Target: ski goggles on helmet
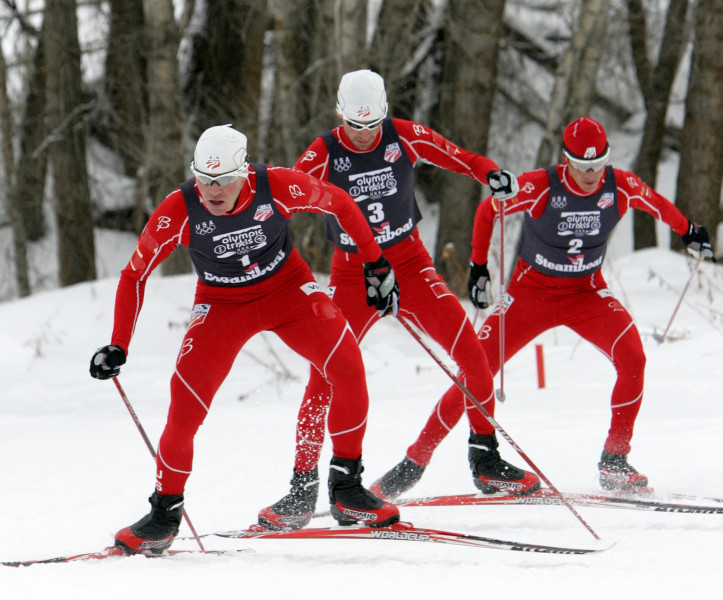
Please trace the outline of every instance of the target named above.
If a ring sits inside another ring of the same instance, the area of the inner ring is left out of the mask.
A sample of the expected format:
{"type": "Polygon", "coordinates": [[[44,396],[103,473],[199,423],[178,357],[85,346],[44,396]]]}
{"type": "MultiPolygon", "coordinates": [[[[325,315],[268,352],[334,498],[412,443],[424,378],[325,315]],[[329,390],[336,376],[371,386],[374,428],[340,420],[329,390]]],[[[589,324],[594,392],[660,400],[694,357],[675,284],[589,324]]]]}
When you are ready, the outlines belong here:
{"type": "Polygon", "coordinates": [[[351,120],[344,117],[344,121],[348,126],[357,131],[372,130],[378,127],[383,121],[385,117],[382,117],[376,120],[367,123],[363,123],[356,121],[351,120]]]}
{"type": "Polygon", "coordinates": [[[242,177],[246,177],[248,173],[248,162],[238,169],[220,175],[214,176],[196,170],[194,163],[191,163],[190,168],[197,181],[203,185],[210,186],[215,183],[220,187],[225,187],[235,182],[242,177]]]}
{"type": "Polygon", "coordinates": [[[582,172],[597,171],[602,168],[608,163],[610,152],[610,147],[608,143],[603,154],[593,159],[584,159],[574,156],[565,148],[563,148],[563,153],[570,165],[574,168],[582,172]]]}

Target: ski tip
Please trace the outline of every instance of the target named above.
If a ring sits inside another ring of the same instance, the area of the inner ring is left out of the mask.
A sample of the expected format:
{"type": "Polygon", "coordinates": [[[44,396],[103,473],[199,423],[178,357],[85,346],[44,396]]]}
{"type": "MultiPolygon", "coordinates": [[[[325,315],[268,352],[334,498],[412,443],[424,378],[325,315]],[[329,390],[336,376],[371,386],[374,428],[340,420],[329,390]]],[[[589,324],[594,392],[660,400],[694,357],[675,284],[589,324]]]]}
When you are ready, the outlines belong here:
{"type": "Polygon", "coordinates": [[[119,546],[109,546],[100,551],[42,559],[35,559],[20,561],[3,561],[1,566],[16,567],[44,564],[63,563],[71,562],[104,559],[112,557],[125,555],[125,553],[119,546]]]}
{"type": "Polygon", "coordinates": [[[607,541],[599,538],[587,544],[588,543],[584,544],[578,549],[577,553],[582,554],[597,554],[601,553],[606,552],[611,549],[616,545],[616,542],[607,541]]]}
{"type": "Polygon", "coordinates": [[[604,540],[599,540],[595,546],[597,546],[593,549],[595,553],[599,553],[608,551],[616,545],[616,542],[608,542],[604,540]]]}

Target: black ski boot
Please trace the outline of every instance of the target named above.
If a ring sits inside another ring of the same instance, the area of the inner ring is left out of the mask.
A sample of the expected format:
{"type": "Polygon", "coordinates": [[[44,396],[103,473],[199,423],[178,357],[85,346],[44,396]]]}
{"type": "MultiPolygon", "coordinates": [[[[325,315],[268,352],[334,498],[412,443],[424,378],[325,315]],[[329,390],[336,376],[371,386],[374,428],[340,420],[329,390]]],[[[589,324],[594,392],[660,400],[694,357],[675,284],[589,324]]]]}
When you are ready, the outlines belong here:
{"type": "Polygon", "coordinates": [[[328,488],[332,515],[340,525],[351,525],[360,521],[371,527],[383,527],[399,521],[399,511],[397,507],[378,498],[361,485],[361,474],[363,470],[361,459],[355,460],[333,457],[330,464],[328,488]]]}
{"type": "Polygon", "coordinates": [[[314,467],[311,471],[304,473],[295,470],[290,482],[291,486],[289,494],[270,506],[262,509],[258,515],[258,523],[264,527],[275,530],[286,529],[300,529],[308,524],[315,509],[318,496],[319,486],[318,468],[314,467]]]}
{"type": "Polygon", "coordinates": [[[178,533],[183,513],[183,506],[184,498],[183,494],[173,495],[160,495],[155,491],[149,499],[152,508],[149,514],[145,516],[136,523],[117,532],[115,538],[115,544],[128,554],[160,554],[172,545],[173,540],[178,533]]]}
{"type": "Polygon", "coordinates": [[[601,487],[606,490],[634,490],[648,486],[648,478],[635,470],[627,461],[627,455],[623,455],[613,454],[603,450],[601,456],[598,466],[600,475],[599,479],[601,487]]]}
{"type": "Polygon", "coordinates": [[[405,458],[379,479],[370,487],[370,491],[381,499],[390,500],[395,498],[412,488],[420,479],[426,467],[418,465],[410,460],[405,455],[405,458]]]}
{"type": "Polygon", "coordinates": [[[471,434],[469,440],[469,462],[475,486],[485,494],[504,492],[508,494],[521,494],[532,493],[540,488],[540,480],[536,474],[522,470],[508,463],[502,459],[497,449],[499,444],[494,434],[485,436],[481,435],[471,434]]]}

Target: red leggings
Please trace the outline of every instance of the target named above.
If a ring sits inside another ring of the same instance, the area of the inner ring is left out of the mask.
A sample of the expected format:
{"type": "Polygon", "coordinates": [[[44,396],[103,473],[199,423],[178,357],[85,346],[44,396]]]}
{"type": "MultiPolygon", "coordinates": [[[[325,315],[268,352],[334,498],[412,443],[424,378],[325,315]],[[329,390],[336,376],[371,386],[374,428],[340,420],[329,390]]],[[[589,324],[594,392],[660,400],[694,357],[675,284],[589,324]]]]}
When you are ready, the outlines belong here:
{"type": "MultiPolygon", "coordinates": [[[[607,285],[599,271],[590,277],[570,279],[546,276],[536,271],[523,261],[519,261],[507,291],[510,303],[505,313],[505,360],[509,359],[538,335],[556,326],[567,326],[599,349],[613,364],[618,374],[611,398],[612,419],[607,439],[604,446],[606,451],[617,454],[629,454],[635,420],[640,408],[643,392],[644,370],[646,360],[639,334],[629,313],[609,292],[607,285]]],[[[408,448],[407,456],[417,464],[427,465],[434,450],[454,424],[461,418],[463,411],[463,394],[453,385],[440,400],[416,442],[408,448]]],[[[496,374],[499,370],[499,304],[477,332],[487,354],[492,371],[496,374]]]]}
{"type": "Polygon", "coordinates": [[[195,298],[194,314],[178,355],[175,372],[171,380],[171,401],[166,425],[159,443],[156,486],[160,494],[181,494],[192,469],[194,436],[207,415],[216,392],[228,374],[238,353],[249,338],[261,331],[273,331],[292,349],[311,362],[314,374],[326,383],[326,401],[330,403],[328,425],[335,456],[356,460],[361,457],[368,407],[368,398],[362,357],[356,341],[343,315],[319,288],[307,266],[294,255],[276,276],[253,286],[255,294],[250,298],[229,300],[228,288],[210,289],[200,285],[195,298]]]}
{"type": "MultiPolygon", "coordinates": [[[[460,378],[479,402],[483,404],[490,414],[494,414],[494,387],[493,377],[487,363],[487,358],[459,301],[436,271],[425,247],[415,234],[383,252],[393,266],[400,289],[400,315],[412,322],[443,347],[460,368],[460,378]]],[[[377,311],[367,306],[365,300],[365,285],[362,273],[362,265],[357,256],[336,251],[333,258],[330,284],[334,302],[343,312],[359,342],[379,318],[377,311]]],[[[324,440],[324,417],[328,406],[329,384],[316,372],[312,371],[299,414],[295,466],[296,471],[306,472],[317,465],[324,440]]],[[[473,404],[469,403],[467,407],[471,430],[482,435],[494,430],[487,420],[473,404]]],[[[464,409],[464,401],[451,407],[450,428],[459,420],[464,409]]]]}

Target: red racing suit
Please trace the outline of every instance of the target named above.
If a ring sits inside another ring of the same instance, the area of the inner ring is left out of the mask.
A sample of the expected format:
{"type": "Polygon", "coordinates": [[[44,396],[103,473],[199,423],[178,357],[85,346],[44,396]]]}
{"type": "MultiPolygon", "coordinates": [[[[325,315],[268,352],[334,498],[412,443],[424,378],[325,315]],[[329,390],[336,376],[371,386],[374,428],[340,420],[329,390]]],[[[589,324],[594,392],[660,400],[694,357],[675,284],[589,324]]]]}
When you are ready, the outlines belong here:
{"type": "MultiPolygon", "coordinates": [[[[420,160],[466,176],[485,184],[487,172],[499,169],[493,161],[460,148],[436,132],[418,123],[397,119],[385,119],[378,137],[370,149],[359,152],[351,143],[341,126],[315,140],[295,164],[295,168],[344,188],[355,198],[393,269],[401,290],[399,314],[412,322],[441,345],[460,368],[460,376],[475,397],[493,415],[494,407],[493,379],[486,357],[462,306],[435,269],[431,258],[419,237],[416,224],[421,217],[414,195],[413,167],[420,160]]],[[[364,299],[364,282],[357,276],[363,260],[344,233],[327,220],[327,235],[335,243],[330,282],[333,300],[347,319],[359,343],[379,318],[378,311],[366,305],[364,299]]],[[[324,419],[329,399],[329,385],[319,374],[312,371],[297,422],[296,471],[307,472],[317,465],[324,438],[324,419]]],[[[474,433],[487,434],[494,430],[483,415],[470,403],[467,407],[471,427],[474,433]]]]}
{"type": "MultiPolygon", "coordinates": [[[[317,212],[337,218],[358,245],[361,261],[376,261],[381,252],[355,202],[342,190],[293,170],[252,164],[234,210],[220,217],[212,215],[205,208],[192,179],[168,195],[154,211],[139,238],[138,246],[121,274],[116,296],[112,343],[127,351],[143,304],[145,284],[150,274],[179,244],[187,246],[199,276],[189,326],[182,343],[171,382],[171,399],[167,421],[158,446],[156,489],[166,495],[182,493],[192,468],[194,436],[207,415],[215,394],[232,367],[235,358],[248,339],[260,331],[273,331],[292,349],[310,361],[317,376],[327,382],[333,393],[328,422],[335,456],[356,460],[360,458],[368,408],[368,397],[361,353],[344,316],[317,284],[309,268],[291,244],[286,218],[298,210],[317,212]]],[[[355,275],[363,283],[363,272],[360,266],[355,275]]]]}
{"type": "MultiPolygon", "coordinates": [[[[526,211],[524,229],[534,229],[534,223],[550,210],[551,180],[565,191],[561,194],[552,194],[563,217],[550,235],[559,235],[559,247],[552,252],[567,253],[568,263],[549,261],[532,252],[526,254],[537,258],[536,265],[519,258],[508,287],[506,297],[485,320],[478,332],[493,372],[499,372],[499,311],[504,309],[505,345],[505,361],[540,334],[556,326],[567,326],[592,344],[612,362],[618,375],[611,397],[611,422],[604,449],[613,454],[629,454],[635,421],[642,402],[645,358],[639,334],[629,313],[611,293],[600,271],[610,231],[630,208],[642,210],[664,222],[681,236],[687,231],[688,221],[671,203],[632,173],[608,167],[598,189],[589,195],[582,192],[569,175],[567,165],[557,165],[552,172],[542,169],[522,174],[518,179],[520,190],[518,197],[504,204],[505,215],[526,211]],[[583,211],[565,213],[572,198],[577,198],[583,211]],[[604,219],[599,216],[607,210],[614,210],[608,231],[604,227],[604,219]],[[588,262],[583,255],[598,257],[588,262]],[[588,253],[587,244],[593,245],[588,253]]],[[[427,464],[434,450],[449,429],[451,417],[453,426],[463,414],[463,395],[454,385],[441,398],[416,442],[408,448],[407,456],[419,464],[427,464]],[[438,417],[439,413],[447,415],[443,424],[438,417]]],[[[485,264],[495,221],[498,217],[499,204],[490,197],[480,203],[475,216],[471,260],[477,264],[485,264]]],[[[541,241],[536,244],[542,250],[552,242],[541,241]]]]}

